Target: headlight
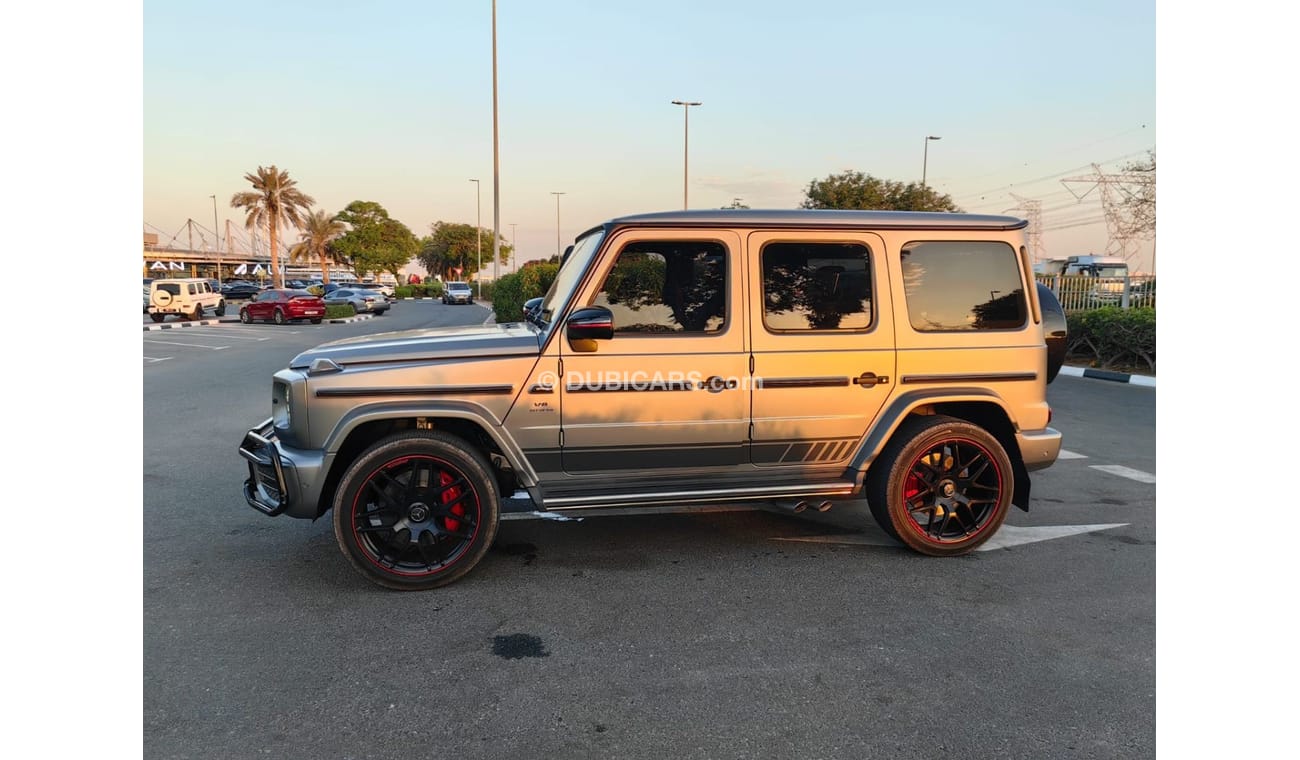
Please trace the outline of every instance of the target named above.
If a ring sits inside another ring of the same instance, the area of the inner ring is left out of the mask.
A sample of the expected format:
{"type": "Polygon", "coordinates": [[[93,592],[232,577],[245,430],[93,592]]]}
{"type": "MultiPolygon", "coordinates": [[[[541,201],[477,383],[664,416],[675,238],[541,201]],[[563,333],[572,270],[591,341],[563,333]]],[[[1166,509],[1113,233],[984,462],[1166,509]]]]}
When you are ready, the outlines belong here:
{"type": "Polygon", "coordinates": [[[290,385],[276,380],[273,384],[272,413],[273,425],[277,430],[284,431],[289,430],[291,414],[291,394],[290,385]]]}

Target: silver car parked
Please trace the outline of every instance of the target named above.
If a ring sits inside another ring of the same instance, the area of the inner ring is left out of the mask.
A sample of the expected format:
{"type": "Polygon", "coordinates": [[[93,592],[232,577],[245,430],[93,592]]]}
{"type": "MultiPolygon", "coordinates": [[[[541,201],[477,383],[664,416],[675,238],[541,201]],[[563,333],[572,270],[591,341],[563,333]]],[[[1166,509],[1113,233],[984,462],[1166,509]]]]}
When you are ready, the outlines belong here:
{"type": "Polygon", "coordinates": [[[350,288],[339,288],[324,297],[325,305],[330,306],[350,306],[356,314],[370,313],[377,316],[381,315],[390,308],[390,304],[383,294],[373,291],[350,288]]]}

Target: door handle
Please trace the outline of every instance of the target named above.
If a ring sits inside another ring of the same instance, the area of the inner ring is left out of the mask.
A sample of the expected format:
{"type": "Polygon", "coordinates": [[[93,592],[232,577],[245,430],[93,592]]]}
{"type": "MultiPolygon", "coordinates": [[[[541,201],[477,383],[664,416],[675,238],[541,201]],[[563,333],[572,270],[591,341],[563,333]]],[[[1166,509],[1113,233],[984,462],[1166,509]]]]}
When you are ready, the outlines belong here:
{"type": "Polygon", "coordinates": [[[878,384],[888,384],[889,380],[889,376],[878,376],[871,372],[865,372],[858,377],[852,379],[852,383],[866,388],[872,387],[878,384]]]}
{"type": "Polygon", "coordinates": [[[718,393],[724,390],[734,389],[738,387],[738,381],[734,379],[724,379],[718,376],[711,376],[706,380],[698,384],[699,389],[706,390],[711,393],[718,393]]]}

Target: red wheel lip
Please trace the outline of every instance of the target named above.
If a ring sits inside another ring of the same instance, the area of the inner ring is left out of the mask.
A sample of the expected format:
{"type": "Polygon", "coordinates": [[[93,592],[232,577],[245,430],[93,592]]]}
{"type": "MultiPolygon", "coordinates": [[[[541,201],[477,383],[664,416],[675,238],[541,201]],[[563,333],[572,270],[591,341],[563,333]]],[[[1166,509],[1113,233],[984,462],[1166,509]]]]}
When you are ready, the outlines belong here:
{"type": "MultiPolygon", "coordinates": [[[[466,477],[466,486],[473,495],[475,507],[475,522],[473,534],[462,545],[452,561],[435,570],[422,572],[410,572],[383,566],[368,552],[362,549],[361,554],[373,565],[381,571],[390,575],[407,578],[427,578],[435,576],[456,566],[472,544],[477,539],[482,522],[481,498],[471,482],[466,477]]],[[[354,543],[359,549],[364,546],[362,538],[358,535],[356,521],[359,502],[364,491],[364,486],[374,475],[388,467],[398,466],[414,459],[429,460],[440,464],[457,473],[463,472],[459,468],[439,457],[428,455],[401,455],[374,468],[363,481],[363,487],[358,490],[352,505],[349,523],[354,543]]]]}
{"type": "MultiPolygon", "coordinates": [[[[1005,480],[1002,469],[990,450],[982,443],[973,439],[961,436],[951,436],[942,439],[926,447],[923,453],[914,458],[907,471],[910,477],[921,458],[933,452],[934,448],[948,442],[966,443],[977,447],[985,456],[993,467],[997,478],[998,494],[998,501],[1002,501],[1005,480]]],[[[906,517],[915,534],[928,543],[938,546],[949,546],[963,542],[967,542],[983,533],[990,525],[992,519],[987,519],[972,533],[959,538],[947,539],[932,537],[914,518],[911,511],[905,508],[906,517]]],[[[989,518],[999,507],[995,503],[990,509],[989,518]]],[[[901,487],[905,489],[909,478],[905,478],[901,487]]],[[[906,498],[903,504],[906,508],[906,498]]]]}

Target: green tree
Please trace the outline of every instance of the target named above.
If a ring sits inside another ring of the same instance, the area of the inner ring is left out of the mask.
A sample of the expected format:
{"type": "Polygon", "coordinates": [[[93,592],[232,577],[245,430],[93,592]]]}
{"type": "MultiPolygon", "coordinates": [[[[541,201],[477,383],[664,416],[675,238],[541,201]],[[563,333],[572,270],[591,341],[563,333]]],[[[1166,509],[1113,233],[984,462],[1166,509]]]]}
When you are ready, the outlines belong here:
{"type": "Polygon", "coordinates": [[[416,256],[419,250],[419,242],[409,228],[399,221],[391,218],[382,205],[369,201],[353,201],[334,218],[351,228],[332,244],[337,254],[350,262],[359,276],[380,272],[389,272],[396,278],[400,276],[400,270],[416,256]]]}
{"type": "Polygon", "coordinates": [[[290,260],[296,262],[309,262],[314,260],[320,263],[322,274],[322,282],[330,283],[329,270],[330,263],[339,263],[340,257],[332,244],[334,240],[344,234],[347,229],[345,224],[323,210],[316,210],[309,213],[305,219],[299,242],[292,246],[289,252],[290,260]]]}
{"type": "MultiPolygon", "coordinates": [[[[417,255],[421,263],[428,272],[439,275],[446,279],[470,279],[478,270],[481,239],[481,249],[486,256],[484,266],[490,265],[493,245],[493,233],[489,230],[480,230],[472,225],[439,221],[431,225],[431,234],[421,240],[420,250],[417,255]]],[[[507,265],[513,252],[513,247],[502,239],[499,244],[500,261],[503,268],[507,265]]]]}
{"type": "Polygon", "coordinates": [[[734,198],[732,202],[726,206],[720,207],[723,209],[750,209],[751,207],[743,202],[742,198],[734,198]]]}
{"type": "Polygon", "coordinates": [[[275,287],[283,288],[283,277],[278,260],[280,230],[287,225],[302,226],[302,214],[314,204],[314,199],[306,195],[296,187],[296,181],[290,178],[287,171],[282,171],[273,165],[269,167],[258,167],[257,172],[244,175],[255,189],[234,194],[231,200],[231,208],[242,208],[247,210],[246,226],[250,231],[265,226],[267,230],[270,249],[272,280],[275,287]]]}
{"type": "Polygon", "coordinates": [[[897,181],[880,179],[858,171],[846,171],[840,174],[833,174],[823,179],[813,179],[805,191],[805,198],[800,207],[808,209],[861,209],[919,211],[938,211],[961,212],[949,195],[938,193],[932,189],[914,182],[904,183],[897,181]]]}

